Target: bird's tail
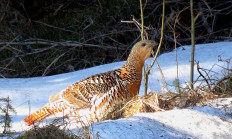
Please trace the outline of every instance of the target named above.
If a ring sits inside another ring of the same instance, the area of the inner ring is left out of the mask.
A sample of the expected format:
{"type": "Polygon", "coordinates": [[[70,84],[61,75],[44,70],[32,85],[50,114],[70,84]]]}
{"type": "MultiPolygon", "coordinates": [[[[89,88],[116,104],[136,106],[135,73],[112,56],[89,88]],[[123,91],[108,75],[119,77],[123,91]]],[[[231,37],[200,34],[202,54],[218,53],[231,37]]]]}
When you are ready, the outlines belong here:
{"type": "Polygon", "coordinates": [[[66,102],[62,101],[58,101],[50,103],[49,103],[45,105],[41,108],[27,117],[27,118],[24,119],[24,122],[29,126],[44,119],[49,116],[54,115],[59,112],[61,112],[68,108],[69,106],[66,102]]]}

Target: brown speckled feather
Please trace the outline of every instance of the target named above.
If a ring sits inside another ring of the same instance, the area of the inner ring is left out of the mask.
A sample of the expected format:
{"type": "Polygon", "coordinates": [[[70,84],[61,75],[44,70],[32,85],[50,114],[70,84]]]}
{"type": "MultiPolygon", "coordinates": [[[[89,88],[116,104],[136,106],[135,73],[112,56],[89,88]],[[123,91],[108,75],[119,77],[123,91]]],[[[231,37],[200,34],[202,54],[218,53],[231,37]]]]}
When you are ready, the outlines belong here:
{"type": "Polygon", "coordinates": [[[124,100],[128,100],[138,94],[139,88],[141,83],[142,73],[142,68],[146,59],[150,56],[151,52],[155,45],[158,45],[153,41],[145,40],[137,43],[133,48],[125,65],[121,68],[107,72],[99,74],[83,79],[80,81],[71,85],[64,90],[57,94],[52,95],[49,99],[49,103],[40,109],[33,113],[24,120],[28,125],[35,123],[47,117],[55,114],[61,112],[65,112],[65,115],[70,116],[77,115],[81,115],[80,109],[87,109],[89,112],[87,120],[96,121],[101,120],[119,104],[123,102],[124,100]]]}

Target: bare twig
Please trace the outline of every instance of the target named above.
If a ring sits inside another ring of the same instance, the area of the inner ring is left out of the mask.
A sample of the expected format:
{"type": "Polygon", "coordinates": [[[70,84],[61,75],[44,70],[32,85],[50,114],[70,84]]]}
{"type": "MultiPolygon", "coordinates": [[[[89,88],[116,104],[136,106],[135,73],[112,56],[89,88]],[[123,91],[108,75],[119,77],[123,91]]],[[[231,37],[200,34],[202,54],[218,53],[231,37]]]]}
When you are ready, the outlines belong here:
{"type": "MultiPolygon", "coordinates": [[[[173,33],[174,44],[175,50],[175,58],[177,71],[176,74],[176,78],[178,81],[179,83],[179,75],[178,70],[179,72],[178,67],[178,61],[177,46],[177,42],[176,38],[177,38],[176,34],[175,30],[176,32],[176,26],[178,19],[179,14],[178,13],[175,19],[174,26],[173,28],[171,25],[169,25],[173,33]]],[[[180,93],[180,86],[178,83],[177,90],[178,88],[178,93],[180,93]]]]}
{"type": "Polygon", "coordinates": [[[154,64],[159,52],[163,41],[163,38],[164,34],[163,36],[164,32],[163,34],[164,30],[164,25],[165,11],[165,0],[163,0],[163,11],[162,20],[161,35],[159,45],[153,60],[152,62],[147,68],[146,72],[149,73],[154,64]]]}
{"type": "Polygon", "coordinates": [[[165,90],[168,91],[167,84],[163,73],[161,69],[157,60],[155,60],[158,70],[160,71],[163,82],[165,90]]]}
{"type": "MultiPolygon", "coordinates": [[[[139,30],[140,31],[141,31],[141,27],[142,27],[141,23],[140,23],[133,17],[132,21],[123,21],[123,20],[120,22],[125,23],[132,23],[136,25],[139,30]]],[[[151,28],[144,26],[145,29],[149,30],[151,28]]]]}
{"type": "Polygon", "coordinates": [[[146,30],[144,29],[150,30],[150,28],[145,26],[141,24],[133,17],[133,20],[131,21],[120,21],[123,23],[131,23],[135,24],[139,31],[142,32],[142,28],[143,26],[143,31],[144,33],[143,34],[141,33],[141,35],[145,35],[144,34],[145,33],[146,40],[147,38],[148,40],[148,34],[146,30]]]}
{"type": "MultiPolygon", "coordinates": [[[[75,47],[92,47],[104,49],[116,49],[115,47],[107,46],[103,46],[94,44],[90,44],[82,43],[75,41],[71,41],[57,42],[48,40],[40,39],[29,39],[24,41],[18,42],[13,42],[15,41],[7,42],[0,42],[0,46],[11,45],[19,45],[23,46],[30,45],[47,45],[58,46],[75,47]]],[[[126,49],[121,47],[118,49],[124,49],[122,50],[126,49]]]]}
{"type": "Polygon", "coordinates": [[[143,13],[143,9],[142,0],[140,0],[140,7],[141,21],[141,40],[142,40],[146,39],[144,37],[144,22],[143,13]]]}
{"type": "Polygon", "coordinates": [[[196,19],[195,21],[196,18],[194,17],[193,8],[193,0],[190,0],[191,16],[191,59],[190,64],[191,62],[190,71],[190,85],[191,89],[194,89],[194,65],[195,49],[195,23],[196,19]]]}
{"type": "Polygon", "coordinates": [[[45,70],[42,75],[43,76],[45,76],[47,73],[50,67],[58,61],[61,57],[65,55],[65,53],[63,53],[63,54],[59,56],[51,62],[47,68],[45,70]]]}
{"type": "Polygon", "coordinates": [[[205,76],[201,73],[200,69],[199,62],[195,62],[197,63],[197,70],[200,75],[205,81],[207,84],[209,89],[211,90],[211,87],[208,81],[205,76]]]}
{"type": "MultiPolygon", "coordinates": [[[[144,40],[145,39],[144,34],[144,24],[143,9],[142,0],[138,0],[140,1],[140,6],[141,20],[141,40],[144,40]]],[[[145,65],[144,65],[142,70],[144,77],[143,81],[144,79],[144,95],[147,95],[147,88],[148,80],[148,76],[145,71],[145,65]]]]}
{"type": "Polygon", "coordinates": [[[91,17],[89,17],[88,20],[89,20],[89,24],[85,26],[83,30],[82,31],[86,30],[88,28],[92,25],[93,25],[94,22],[93,21],[91,17]]]}
{"type": "MultiPolygon", "coordinates": [[[[203,24],[207,30],[209,32],[207,33],[212,33],[213,31],[209,26],[208,21],[207,23],[207,19],[204,14],[201,14],[201,19],[202,17],[203,24]]],[[[202,3],[198,2],[199,10],[200,8],[201,13],[203,13],[203,9],[201,4],[202,3]]]]}
{"type": "Polygon", "coordinates": [[[79,34],[79,32],[75,32],[71,30],[66,29],[58,27],[45,23],[38,21],[33,21],[36,23],[42,24],[48,27],[56,29],[63,31],[72,33],[77,34],[79,34]]]}
{"type": "Polygon", "coordinates": [[[230,79],[232,79],[232,75],[228,75],[224,77],[216,82],[213,89],[213,90],[217,89],[215,88],[224,81],[230,79]]]}

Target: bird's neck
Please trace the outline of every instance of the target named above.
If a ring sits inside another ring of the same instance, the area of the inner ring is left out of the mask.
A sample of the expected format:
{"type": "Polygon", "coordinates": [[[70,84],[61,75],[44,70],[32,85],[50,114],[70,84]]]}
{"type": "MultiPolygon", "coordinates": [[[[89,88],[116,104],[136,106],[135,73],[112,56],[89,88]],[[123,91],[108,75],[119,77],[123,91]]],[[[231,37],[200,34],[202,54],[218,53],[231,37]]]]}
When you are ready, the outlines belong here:
{"type": "Polygon", "coordinates": [[[127,84],[127,88],[129,88],[130,92],[131,93],[127,94],[129,96],[125,96],[129,99],[129,98],[133,98],[134,96],[138,94],[141,82],[142,76],[142,68],[144,64],[144,60],[143,60],[139,57],[140,56],[134,53],[130,54],[126,62],[122,68],[123,69],[125,70],[125,71],[121,73],[125,73],[126,70],[128,72],[128,78],[130,78],[129,82],[131,83],[127,84]]]}
{"type": "Polygon", "coordinates": [[[142,71],[142,67],[144,66],[144,60],[142,60],[139,56],[139,55],[132,53],[134,54],[130,54],[126,62],[123,67],[124,68],[134,69],[138,72],[142,71]]]}

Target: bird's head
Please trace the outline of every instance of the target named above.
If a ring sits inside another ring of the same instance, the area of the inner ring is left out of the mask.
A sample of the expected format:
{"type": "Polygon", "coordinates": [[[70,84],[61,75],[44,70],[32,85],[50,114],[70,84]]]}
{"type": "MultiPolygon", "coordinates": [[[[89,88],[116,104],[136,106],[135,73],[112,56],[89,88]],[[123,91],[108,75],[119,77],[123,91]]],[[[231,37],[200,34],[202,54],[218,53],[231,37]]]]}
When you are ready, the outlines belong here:
{"type": "Polygon", "coordinates": [[[132,49],[132,51],[134,51],[133,53],[139,57],[143,62],[149,57],[151,56],[152,51],[154,47],[158,45],[157,42],[150,40],[143,40],[138,42],[137,42],[132,49]]]}
{"type": "Polygon", "coordinates": [[[139,68],[143,66],[144,62],[147,58],[151,56],[152,51],[154,47],[158,45],[157,42],[150,40],[144,40],[137,42],[133,47],[126,63],[125,66],[131,66],[135,65],[139,66],[139,68]]]}
{"type": "Polygon", "coordinates": [[[152,51],[155,46],[157,46],[157,42],[150,40],[143,40],[138,42],[133,46],[133,48],[132,49],[129,57],[133,57],[133,58],[138,60],[142,62],[144,62],[147,58],[151,56],[152,51]]]}

